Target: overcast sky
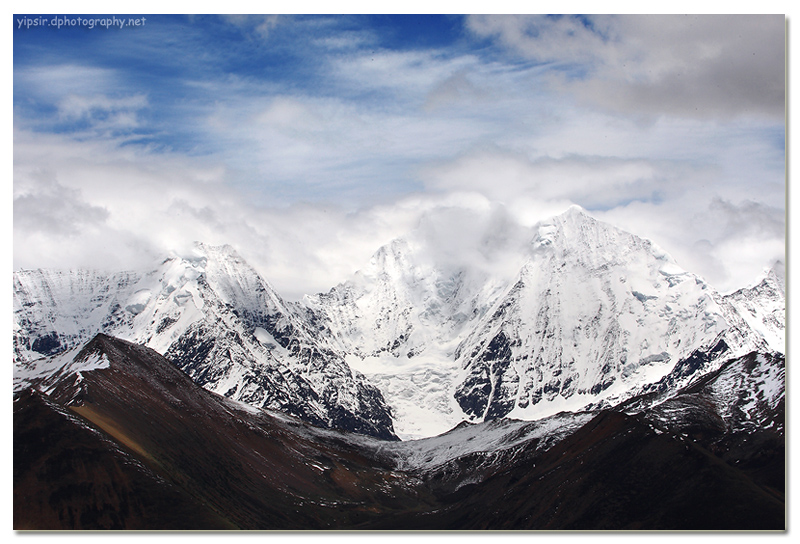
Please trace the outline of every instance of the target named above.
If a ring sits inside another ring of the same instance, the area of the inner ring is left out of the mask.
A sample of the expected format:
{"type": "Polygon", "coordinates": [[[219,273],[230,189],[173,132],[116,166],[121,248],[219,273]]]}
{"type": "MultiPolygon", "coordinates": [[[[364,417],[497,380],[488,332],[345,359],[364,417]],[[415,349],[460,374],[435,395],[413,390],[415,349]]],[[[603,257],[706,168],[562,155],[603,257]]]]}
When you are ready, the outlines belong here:
{"type": "Polygon", "coordinates": [[[136,268],[172,251],[184,252],[194,240],[231,244],[289,299],[328,289],[365,265],[377,247],[422,225],[443,225],[430,240],[444,249],[464,245],[464,233],[446,218],[479,226],[496,238],[578,204],[594,216],[652,240],[723,292],[747,285],[785,252],[785,16],[223,16],[146,15],[138,27],[27,26],[19,14],[14,19],[14,267],[136,268]]]}

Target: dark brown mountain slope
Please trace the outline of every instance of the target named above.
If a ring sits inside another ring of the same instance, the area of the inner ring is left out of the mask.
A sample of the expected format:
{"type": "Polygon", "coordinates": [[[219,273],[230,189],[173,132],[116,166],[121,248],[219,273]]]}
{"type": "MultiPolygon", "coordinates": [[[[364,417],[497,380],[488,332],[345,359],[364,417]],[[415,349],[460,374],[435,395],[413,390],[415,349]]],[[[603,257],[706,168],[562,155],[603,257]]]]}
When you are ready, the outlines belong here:
{"type": "Polygon", "coordinates": [[[13,529],[145,529],[155,527],[166,529],[227,529],[233,527],[226,520],[195,498],[160,477],[110,440],[88,426],[78,417],[48,400],[40,393],[28,390],[14,400],[14,460],[13,464],[14,498],[13,529]]]}
{"type": "MultiPolygon", "coordinates": [[[[739,376],[753,376],[758,383],[781,383],[783,359],[741,358],[669,399],[651,403],[651,397],[626,404],[627,412],[606,409],[550,447],[542,447],[544,436],[526,438],[498,451],[460,449],[456,443],[448,445],[461,452],[436,465],[402,463],[398,452],[427,451],[422,443],[398,450],[397,443],[317,428],[290,417],[244,406],[202,389],[155,351],[100,334],[77,355],[74,368],[85,369],[62,377],[45,395],[28,390],[15,398],[14,473],[15,529],[143,528],[150,529],[335,529],[716,530],[784,530],[785,508],[782,492],[776,486],[783,449],[783,408],[763,410],[764,423],[748,420],[737,399],[753,407],[752,397],[771,406],[784,395],[776,388],[752,389],[739,376]],[[769,444],[775,449],[760,456],[748,443],[754,429],[761,432],[756,448],[769,444]],[[772,423],[768,436],[759,427],[772,423]]],[[[468,441],[496,431],[485,424],[471,427],[468,441]]],[[[564,414],[573,423],[590,417],[564,414]]]]}
{"type": "Polygon", "coordinates": [[[403,515],[380,524],[382,528],[527,530],[783,530],[785,525],[784,503],[758,486],[741,472],[685,438],[655,430],[644,418],[605,410],[576,432],[542,454],[518,455],[514,461],[482,482],[464,485],[457,491],[439,497],[443,507],[425,515],[403,515]]]}
{"type": "MultiPolygon", "coordinates": [[[[193,502],[215,512],[233,527],[252,529],[306,529],[351,526],[416,502],[416,491],[406,489],[389,464],[360,453],[331,430],[304,435],[307,426],[289,419],[281,420],[259,410],[248,408],[197,387],[188,377],[152,350],[100,334],[80,352],[78,359],[109,362],[108,366],[67,376],[49,394],[53,402],[62,405],[117,443],[125,455],[135,457],[152,472],[192,498],[193,502]]],[[[74,473],[74,485],[94,488],[113,479],[104,472],[105,461],[96,466],[83,460],[69,443],[51,442],[36,432],[38,415],[21,411],[18,417],[20,433],[15,435],[15,448],[22,453],[37,443],[46,459],[67,456],[66,464],[85,467],[74,473]]],[[[47,478],[32,478],[34,470],[21,456],[15,468],[15,482],[30,481],[26,493],[49,505],[58,499],[47,478]]],[[[51,516],[59,522],[47,527],[72,528],[88,527],[75,519],[51,516]]],[[[175,527],[156,515],[146,527],[155,530],[175,527]]],[[[85,509],[100,509],[101,496],[87,495],[85,509]]],[[[45,528],[28,520],[34,524],[20,522],[19,528],[45,528]]]]}

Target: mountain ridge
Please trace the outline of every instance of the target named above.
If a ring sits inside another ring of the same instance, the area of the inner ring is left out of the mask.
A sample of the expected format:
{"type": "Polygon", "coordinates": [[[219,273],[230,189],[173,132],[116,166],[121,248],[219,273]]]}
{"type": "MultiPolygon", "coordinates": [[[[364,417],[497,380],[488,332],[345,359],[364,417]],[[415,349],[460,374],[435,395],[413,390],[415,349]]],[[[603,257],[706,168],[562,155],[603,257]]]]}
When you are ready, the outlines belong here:
{"type": "Polygon", "coordinates": [[[349,355],[348,362],[379,383],[399,417],[399,430],[415,437],[421,429],[407,420],[447,416],[428,433],[447,431],[464,416],[473,421],[507,415],[528,419],[599,404],[606,396],[608,406],[665,377],[677,365],[698,350],[709,350],[724,337],[728,356],[765,348],[758,334],[738,314],[730,300],[717,293],[700,278],[681,269],[670,256],[653,243],[592,218],[577,206],[529,229],[528,242],[516,274],[487,280],[480,267],[451,266],[430,264],[430,251],[420,242],[395,241],[377,251],[366,271],[324,293],[304,300],[332,332],[327,345],[349,355]],[[336,321],[345,321],[345,328],[337,330],[336,321]],[[424,380],[434,380],[426,393],[424,380]],[[381,338],[371,345],[363,338],[381,338]]]}
{"type": "Polygon", "coordinates": [[[30,375],[36,375],[46,363],[35,356],[70,350],[101,331],[151,346],[167,356],[202,386],[254,405],[279,409],[322,425],[347,428],[378,436],[395,437],[390,414],[381,393],[360,374],[352,371],[342,358],[318,344],[274,290],[229,247],[216,248],[198,243],[193,256],[167,258],[156,270],[141,274],[125,274],[117,292],[110,287],[118,276],[93,273],[40,271],[15,274],[15,379],[19,385],[30,375]],[[52,292],[51,283],[66,295],[61,302],[57,296],[36,300],[36,292],[52,292]],[[47,353],[34,352],[43,345],[47,353]],[[41,289],[25,289],[31,283],[41,289]],[[84,281],[86,276],[99,279],[84,281]]]}
{"type": "Polygon", "coordinates": [[[491,235],[480,237],[481,250],[505,265],[500,274],[455,252],[440,258],[424,244],[429,232],[422,230],[378,249],[370,264],[351,280],[297,302],[287,302],[229,246],[196,245],[194,255],[167,258],[156,270],[144,273],[15,272],[15,354],[18,382],[46,369],[38,357],[73,348],[97,332],[106,332],[156,348],[207,389],[253,405],[283,410],[315,424],[381,436],[421,437],[442,433],[466,418],[472,421],[508,416],[532,420],[565,410],[610,406],[668,379],[678,387],[699,372],[712,371],[722,357],[737,356],[754,349],[767,351],[767,330],[742,317],[744,300],[763,306],[778,330],[785,310],[782,290],[740,291],[747,296],[721,295],[699,278],[683,270],[657,245],[594,219],[577,206],[511,236],[507,247],[493,246],[491,235]]]}

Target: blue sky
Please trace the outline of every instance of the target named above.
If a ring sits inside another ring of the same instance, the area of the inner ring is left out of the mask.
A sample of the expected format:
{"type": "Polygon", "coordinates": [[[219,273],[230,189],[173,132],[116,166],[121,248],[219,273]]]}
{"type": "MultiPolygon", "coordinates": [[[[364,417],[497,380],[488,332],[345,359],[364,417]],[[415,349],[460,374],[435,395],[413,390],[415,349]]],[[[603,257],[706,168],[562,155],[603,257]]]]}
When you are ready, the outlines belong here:
{"type": "Polygon", "coordinates": [[[520,229],[576,203],[600,218],[656,241],[685,266],[724,291],[748,284],[777,258],[784,258],[785,226],[784,16],[775,16],[311,16],[147,16],[139,27],[22,26],[14,15],[14,267],[133,267],[171,251],[184,251],[193,240],[232,244],[289,298],[328,288],[363,266],[378,246],[415,228],[425,218],[459,208],[479,222],[499,210],[520,229]]]}

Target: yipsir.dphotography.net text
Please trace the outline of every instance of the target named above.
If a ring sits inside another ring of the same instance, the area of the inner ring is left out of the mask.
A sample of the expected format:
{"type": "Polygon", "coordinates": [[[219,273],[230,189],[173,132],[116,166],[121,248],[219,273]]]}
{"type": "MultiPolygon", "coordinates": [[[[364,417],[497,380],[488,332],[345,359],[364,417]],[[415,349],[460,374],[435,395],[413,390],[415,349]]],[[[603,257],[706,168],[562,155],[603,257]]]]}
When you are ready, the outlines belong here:
{"type": "Polygon", "coordinates": [[[114,16],[108,17],[55,16],[50,17],[44,16],[39,16],[31,17],[25,16],[16,18],[17,29],[48,28],[56,28],[54,29],[81,27],[91,29],[98,27],[107,29],[114,28],[139,27],[146,25],[146,17],[127,18],[114,16]]]}

